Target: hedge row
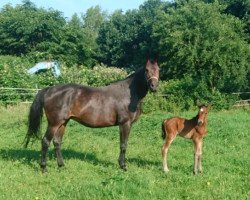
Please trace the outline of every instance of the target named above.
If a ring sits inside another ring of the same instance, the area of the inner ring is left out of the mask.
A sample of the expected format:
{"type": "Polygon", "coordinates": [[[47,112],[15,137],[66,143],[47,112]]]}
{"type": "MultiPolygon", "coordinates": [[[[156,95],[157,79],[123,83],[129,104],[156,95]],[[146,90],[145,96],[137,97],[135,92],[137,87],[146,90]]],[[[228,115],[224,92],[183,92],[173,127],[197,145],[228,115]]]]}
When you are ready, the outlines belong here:
{"type": "MultiPolygon", "coordinates": [[[[36,63],[31,63],[25,58],[6,56],[0,56],[0,87],[17,88],[42,88],[56,84],[69,83],[75,83],[94,86],[99,86],[106,85],[112,82],[123,79],[128,76],[129,73],[125,70],[114,67],[109,67],[102,65],[98,65],[91,69],[83,66],[67,66],[64,64],[61,65],[62,69],[62,75],[58,78],[54,77],[51,71],[48,71],[34,75],[29,75],[26,71],[36,63]]],[[[236,100],[236,95],[223,94],[216,90],[212,91],[209,91],[204,83],[193,80],[189,77],[179,80],[172,80],[161,82],[159,92],[155,93],[149,93],[144,101],[143,108],[144,114],[158,110],[165,110],[171,112],[177,112],[183,110],[193,109],[197,101],[206,103],[211,102],[213,103],[215,109],[227,109],[231,107],[236,100]]],[[[11,93],[4,93],[4,90],[1,90],[0,99],[1,102],[32,100],[34,95],[30,94],[22,96],[25,90],[14,91],[11,93]]]]}

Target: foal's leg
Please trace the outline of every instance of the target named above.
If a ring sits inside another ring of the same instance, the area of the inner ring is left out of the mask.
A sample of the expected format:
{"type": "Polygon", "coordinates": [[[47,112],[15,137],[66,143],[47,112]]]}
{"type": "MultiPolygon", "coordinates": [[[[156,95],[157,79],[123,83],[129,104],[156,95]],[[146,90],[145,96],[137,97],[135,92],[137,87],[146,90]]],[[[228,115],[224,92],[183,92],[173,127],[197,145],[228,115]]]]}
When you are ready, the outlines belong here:
{"type": "Polygon", "coordinates": [[[193,172],[195,175],[199,172],[202,172],[202,166],[201,162],[202,152],[202,138],[196,138],[192,141],[194,141],[194,152],[195,150],[194,157],[194,165],[193,172]]]}
{"type": "Polygon", "coordinates": [[[42,141],[42,145],[41,160],[40,167],[41,165],[42,172],[46,172],[47,170],[46,171],[46,166],[47,154],[50,143],[53,138],[54,133],[57,129],[57,127],[52,127],[48,126],[47,130],[44,137],[43,137],[42,141]]]}
{"type": "Polygon", "coordinates": [[[163,170],[166,174],[169,171],[167,163],[167,156],[168,150],[170,146],[174,139],[175,139],[176,135],[174,135],[174,134],[170,132],[171,133],[167,133],[166,137],[165,142],[162,147],[162,158],[163,170]]]}
{"type": "Polygon", "coordinates": [[[119,126],[120,132],[120,152],[119,159],[118,159],[120,167],[125,171],[127,170],[127,168],[125,162],[125,157],[127,145],[128,137],[130,132],[131,126],[132,125],[128,122],[119,126]]]}
{"type": "Polygon", "coordinates": [[[53,139],[53,143],[55,148],[55,152],[57,159],[58,166],[60,167],[64,166],[64,163],[61,151],[61,146],[62,138],[64,134],[65,126],[67,125],[62,125],[55,134],[53,139]]]}

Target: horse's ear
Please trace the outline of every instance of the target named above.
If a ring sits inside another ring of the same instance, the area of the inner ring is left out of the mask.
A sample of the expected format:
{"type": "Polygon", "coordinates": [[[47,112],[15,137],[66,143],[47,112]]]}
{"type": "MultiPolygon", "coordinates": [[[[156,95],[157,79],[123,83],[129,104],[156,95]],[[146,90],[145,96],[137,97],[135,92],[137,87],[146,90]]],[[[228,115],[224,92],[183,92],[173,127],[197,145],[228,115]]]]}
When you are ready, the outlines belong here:
{"type": "Polygon", "coordinates": [[[151,60],[149,59],[151,58],[147,58],[146,66],[145,67],[146,69],[150,68],[150,67],[152,64],[151,60]]]}
{"type": "Polygon", "coordinates": [[[154,60],[154,64],[155,62],[157,64],[159,59],[159,55],[156,55],[154,60]]]}

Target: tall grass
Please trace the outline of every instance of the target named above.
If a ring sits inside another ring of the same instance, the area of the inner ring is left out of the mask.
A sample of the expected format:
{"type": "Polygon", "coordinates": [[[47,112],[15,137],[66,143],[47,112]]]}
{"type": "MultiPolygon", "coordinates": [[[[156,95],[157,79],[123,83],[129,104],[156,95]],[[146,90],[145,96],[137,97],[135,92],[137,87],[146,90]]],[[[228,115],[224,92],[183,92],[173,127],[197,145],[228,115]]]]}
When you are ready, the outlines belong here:
{"type": "MultiPolygon", "coordinates": [[[[54,152],[51,145],[48,158],[48,174],[42,174],[39,167],[40,151],[40,141],[36,141],[25,150],[22,145],[26,130],[28,106],[16,106],[6,108],[0,107],[0,199],[45,199],[131,199],[248,199],[250,195],[250,181],[249,177],[250,171],[250,153],[249,149],[250,143],[250,110],[210,111],[208,121],[208,134],[204,141],[203,156],[203,164],[204,174],[196,176],[192,176],[193,152],[193,144],[189,139],[177,138],[169,149],[169,164],[170,172],[166,176],[161,169],[161,146],[163,142],[161,138],[161,123],[163,119],[172,116],[172,113],[160,112],[144,115],[134,125],[130,135],[127,153],[128,172],[122,172],[118,166],[119,142],[118,127],[91,129],[80,125],[73,121],[69,123],[63,141],[62,149],[66,167],[58,170],[54,156],[54,152]]],[[[184,117],[191,118],[197,111],[191,111],[180,114],[184,117]]],[[[45,120],[42,129],[46,128],[45,120]]]]}

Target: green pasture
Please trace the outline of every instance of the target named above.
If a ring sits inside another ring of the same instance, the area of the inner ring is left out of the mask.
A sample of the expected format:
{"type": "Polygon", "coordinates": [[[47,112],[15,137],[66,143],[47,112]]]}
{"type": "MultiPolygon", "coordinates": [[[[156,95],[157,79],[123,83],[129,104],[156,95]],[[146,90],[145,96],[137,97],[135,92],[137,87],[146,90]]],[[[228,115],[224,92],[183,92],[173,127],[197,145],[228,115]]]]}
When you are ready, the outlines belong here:
{"type": "MultiPolygon", "coordinates": [[[[161,123],[163,119],[174,115],[166,112],[159,112],[143,115],[133,126],[129,139],[127,154],[128,171],[124,172],[118,168],[119,141],[118,127],[95,129],[87,128],[72,121],[68,125],[62,147],[66,167],[58,169],[52,146],[49,151],[48,162],[48,173],[42,174],[39,167],[40,153],[40,141],[35,141],[26,150],[22,144],[26,131],[28,110],[28,106],[20,105],[6,108],[0,106],[0,199],[13,200],[35,200],[92,199],[144,199],[191,199],[249,199],[250,193],[250,109],[238,109],[226,111],[210,111],[208,122],[208,134],[204,140],[203,155],[203,174],[196,176],[192,175],[193,155],[193,146],[192,141],[178,137],[169,149],[169,165],[170,171],[167,175],[162,172],[161,165],[161,147],[163,142],[161,136],[161,123]]],[[[178,113],[187,118],[194,116],[196,111],[178,113]]],[[[44,119],[43,130],[47,127],[44,119]]]]}

